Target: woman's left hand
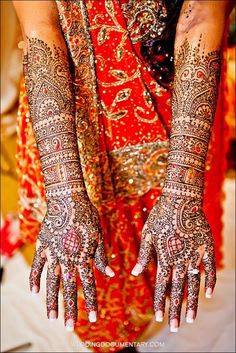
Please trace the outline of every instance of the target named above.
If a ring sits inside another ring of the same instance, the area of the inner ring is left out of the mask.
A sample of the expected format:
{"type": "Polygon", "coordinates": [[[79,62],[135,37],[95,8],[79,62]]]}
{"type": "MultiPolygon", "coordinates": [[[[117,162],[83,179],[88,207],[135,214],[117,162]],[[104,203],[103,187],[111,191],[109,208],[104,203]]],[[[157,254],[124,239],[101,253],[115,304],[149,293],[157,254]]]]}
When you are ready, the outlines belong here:
{"type": "Polygon", "coordinates": [[[171,287],[169,315],[170,328],[172,332],[177,332],[180,320],[181,309],[184,293],[184,289],[187,281],[187,298],[186,321],[191,324],[196,317],[200,284],[200,264],[202,260],[205,267],[206,280],[205,278],[206,297],[210,298],[214,288],[216,280],[215,260],[214,251],[214,241],[210,227],[201,207],[201,202],[193,198],[189,198],[181,196],[176,196],[162,195],[159,201],[153,208],[144,227],[138,261],[131,273],[136,276],[143,273],[151,260],[153,246],[157,253],[157,275],[154,298],[154,306],[156,321],[162,321],[164,312],[167,290],[170,283],[171,287]]]}

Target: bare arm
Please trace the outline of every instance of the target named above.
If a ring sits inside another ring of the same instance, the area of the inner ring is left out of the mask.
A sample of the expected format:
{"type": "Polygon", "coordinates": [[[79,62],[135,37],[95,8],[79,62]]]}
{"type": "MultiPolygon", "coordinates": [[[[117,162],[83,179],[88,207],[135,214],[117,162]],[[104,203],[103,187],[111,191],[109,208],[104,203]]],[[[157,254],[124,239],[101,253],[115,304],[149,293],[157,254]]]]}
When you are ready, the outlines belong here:
{"type": "Polygon", "coordinates": [[[202,210],[205,164],[217,102],[221,60],[220,56],[221,44],[227,18],[232,7],[232,1],[192,1],[184,2],[178,22],[175,43],[175,73],[172,102],[172,125],[166,177],[161,198],[150,214],[143,231],[143,237],[138,262],[132,273],[136,275],[142,272],[150,261],[152,244],[155,248],[158,256],[158,267],[154,306],[157,321],[162,321],[165,305],[168,283],[171,282],[171,291],[169,315],[170,328],[172,332],[178,332],[184,289],[187,281],[188,294],[186,318],[187,322],[192,323],[196,317],[200,284],[200,273],[199,268],[202,260],[204,264],[206,276],[205,285],[207,298],[211,297],[215,284],[216,278],[214,248],[214,242],[210,227],[202,210]]]}
{"type": "Polygon", "coordinates": [[[90,321],[96,321],[97,306],[95,281],[93,271],[93,258],[100,271],[112,276],[112,272],[107,265],[104,249],[103,239],[97,211],[90,202],[84,185],[77,144],[73,87],[68,58],[67,48],[61,32],[56,5],[55,1],[13,1],[20,21],[25,42],[23,46],[24,54],[23,64],[31,118],[40,158],[45,183],[47,207],[47,212],[42,224],[37,241],[36,250],[30,276],[30,286],[33,293],[39,292],[41,273],[46,261],[48,262],[47,285],[47,312],[50,319],[58,318],[58,294],[61,277],[62,279],[65,308],[65,324],[68,330],[72,330],[77,319],[77,273],[79,273],[81,280],[90,321]]]}

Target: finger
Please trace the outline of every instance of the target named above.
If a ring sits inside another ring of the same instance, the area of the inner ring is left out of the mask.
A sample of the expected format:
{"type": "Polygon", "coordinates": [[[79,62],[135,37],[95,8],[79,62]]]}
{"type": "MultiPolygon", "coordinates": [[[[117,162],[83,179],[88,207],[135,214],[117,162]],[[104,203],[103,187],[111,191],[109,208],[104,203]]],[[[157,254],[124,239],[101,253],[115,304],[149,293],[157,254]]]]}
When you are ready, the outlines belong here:
{"type": "Polygon", "coordinates": [[[190,266],[187,272],[187,295],[186,316],[186,322],[189,323],[193,323],[196,317],[198,305],[198,301],[200,288],[200,282],[201,276],[199,268],[194,268],[190,266]]]}
{"type": "Polygon", "coordinates": [[[215,262],[214,245],[213,245],[209,248],[207,248],[203,257],[203,260],[205,272],[205,294],[206,298],[211,298],[216,282],[216,266],[215,262]]]}
{"type": "Polygon", "coordinates": [[[97,298],[96,287],[93,269],[92,266],[92,260],[88,260],[88,261],[80,263],[79,266],[79,272],[82,286],[84,295],[86,308],[88,313],[88,317],[90,322],[96,322],[97,318],[97,298]]]}
{"type": "Polygon", "coordinates": [[[112,269],[108,266],[108,261],[106,256],[103,238],[102,238],[96,249],[94,258],[94,262],[96,267],[101,273],[110,277],[114,277],[115,275],[115,274],[112,269]]]}
{"type": "Polygon", "coordinates": [[[58,297],[60,285],[60,268],[59,264],[53,264],[49,266],[48,267],[46,284],[47,290],[46,303],[47,301],[47,315],[50,320],[53,321],[58,318],[58,297]]]}
{"type": "Polygon", "coordinates": [[[178,326],[179,328],[181,310],[184,292],[185,281],[186,277],[186,268],[182,266],[177,266],[179,267],[174,268],[172,274],[172,282],[171,287],[170,302],[169,317],[170,331],[173,332],[178,332],[178,326]]]}
{"type": "Polygon", "coordinates": [[[142,238],[141,239],[141,243],[138,258],[138,260],[131,273],[132,275],[137,276],[141,274],[141,273],[145,271],[151,260],[152,256],[153,249],[153,245],[151,239],[151,235],[147,234],[143,234],[142,238]]]}
{"type": "Polygon", "coordinates": [[[154,304],[155,318],[157,322],[162,322],[165,310],[165,306],[167,289],[170,278],[171,272],[171,268],[169,267],[161,267],[159,264],[158,266],[155,289],[154,296],[154,304]]]}
{"type": "Polygon", "coordinates": [[[63,294],[65,309],[65,322],[66,330],[68,331],[72,331],[74,330],[74,326],[77,320],[78,309],[77,308],[77,269],[72,267],[73,268],[68,268],[63,265],[62,267],[61,265],[62,274],[63,294]]]}
{"type": "Polygon", "coordinates": [[[35,252],[34,258],[33,261],[29,278],[30,289],[32,293],[32,294],[36,294],[39,292],[40,288],[40,281],[42,272],[46,261],[46,257],[44,252],[40,245],[39,247],[35,252]]]}

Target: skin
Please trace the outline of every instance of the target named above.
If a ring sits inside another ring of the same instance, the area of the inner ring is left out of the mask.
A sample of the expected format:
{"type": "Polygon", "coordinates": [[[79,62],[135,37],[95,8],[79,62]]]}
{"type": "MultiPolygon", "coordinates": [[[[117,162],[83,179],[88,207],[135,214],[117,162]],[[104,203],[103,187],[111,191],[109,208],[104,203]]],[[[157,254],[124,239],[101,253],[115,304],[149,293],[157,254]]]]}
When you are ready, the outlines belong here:
{"type": "Polygon", "coordinates": [[[177,27],[175,42],[175,74],[173,86],[172,109],[172,126],[167,171],[162,194],[158,202],[152,210],[144,227],[138,260],[132,272],[135,276],[141,274],[147,267],[151,258],[153,247],[157,253],[158,266],[154,300],[154,309],[157,322],[163,320],[167,290],[170,285],[170,297],[169,320],[171,332],[178,332],[184,290],[187,285],[187,298],[186,321],[191,324],[196,317],[200,284],[200,265],[203,261],[205,268],[205,279],[206,297],[211,297],[216,281],[214,242],[211,230],[202,208],[203,198],[205,162],[216,108],[221,61],[220,56],[220,50],[226,21],[233,5],[231,1],[185,1],[182,8],[177,27]]]}
{"type": "MultiPolygon", "coordinates": [[[[178,330],[184,288],[187,280],[188,291],[187,314],[188,322],[193,322],[196,316],[200,280],[199,267],[202,260],[205,266],[207,296],[211,296],[215,283],[214,242],[209,225],[202,210],[205,160],[216,106],[220,64],[220,48],[226,21],[233,5],[231,1],[185,1],[178,22],[175,44],[175,75],[172,107],[173,115],[173,126],[171,136],[166,180],[159,203],[153,208],[145,225],[137,264],[132,272],[135,276],[141,274],[148,265],[154,247],[158,256],[158,267],[154,306],[157,321],[163,320],[167,285],[171,285],[171,300],[169,314],[170,327],[174,333],[178,330]],[[208,114],[200,116],[201,124],[194,129],[194,119],[201,113],[196,108],[194,90],[201,91],[201,104],[209,107],[208,114]],[[195,162],[200,160],[199,168],[189,162],[188,152],[195,162]],[[203,124],[206,128],[205,139],[201,140],[203,124]],[[205,91],[205,87],[211,94],[211,101],[205,91]],[[186,70],[193,74],[185,78],[186,70]],[[199,74],[200,80],[195,79],[199,74]]],[[[54,320],[57,316],[58,308],[57,298],[60,283],[62,279],[65,305],[65,325],[72,330],[77,318],[77,297],[76,276],[79,272],[83,286],[90,321],[95,321],[97,308],[96,295],[92,265],[94,260],[101,272],[113,276],[113,271],[107,266],[102,233],[97,212],[89,200],[84,187],[76,141],[73,96],[66,46],[61,33],[55,1],[13,1],[21,25],[24,38],[24,69],[32,123],[39,151],[45,182],[48,209],[39,234],[30,277],[31,290],[36,293],[39,291],[41,273],[46,262],[48,263],[47,289],[47,307],[48,317],[54,320]],[[50,132],[50,126],[60,127],[56,134],[50,132]],[[66,94],[60,99],[61,86],[66,94]],[[73,154],[73,168],[71,168],[71,155],[68,151],[73,154]],[[56,61],[60,70],[56,70],[56,61]],[[47,131],[43,136],[42,130],[47,131]]]]}
{"type": "Polygon", "coordinates": [[[35,254],[30,275],[30,288],[33,293],[39,293],[41,273],[46,262],[48,266],[47,273],[47,314],[49,319],[54,320],[58,315],[58,294],[61,281],[62,282],[65,307],[65,323],[67,330],[72,331],[77,320],[77,275],[79,274],[83,289],[89,320],[92,322],[96,321],[97,310],[96,289],[93,267],[93,262],[103,274],[114,277],[113,271],[109,268],[104,248],[103,236],[97,210],[91,203],[85,189],[77,144],[73,88],[66,46],[59,28],[57,12],[54,2],[40,2],[23,1],[14,3],[21,23],[25,40],[23,65],[32,124],[39,153],[45,185],[47,206],[47,211],[38,236],[35,254]]]}

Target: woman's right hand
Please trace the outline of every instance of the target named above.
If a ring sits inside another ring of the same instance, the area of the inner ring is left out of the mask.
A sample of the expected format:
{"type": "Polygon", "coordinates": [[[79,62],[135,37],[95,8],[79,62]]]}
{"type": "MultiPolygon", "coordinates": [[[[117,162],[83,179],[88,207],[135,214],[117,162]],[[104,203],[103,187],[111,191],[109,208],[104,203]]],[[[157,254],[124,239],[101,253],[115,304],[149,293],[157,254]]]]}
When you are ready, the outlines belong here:
{"type": "Polygon", "coordinates": [[[47,310],[48,318],[52,320],[56,319],[58,315],[58,296],[61,278],[63,286],[63,293],[65,308],[65,323],[67,330],[72,331],[77,319],[77,273],[79,274],[82,284],[89,321],[96,322],[97,307],[96,288],[93,267],[93,261],[99,271],[113,278],[114,273],[108,265],[107,259],[105,254],[103,238],[97,210],[91,203],[86,193],[82,191],[74,193],[64,198],[54,198],[49,200],[47,212],[42,224],[37,241],[35,254],[30,275],[30,286],[32,293],[38,293],[40,288],[40,280],[42,271],[46,262],[48,263],[47,276],[47,310]]]}
{"type": "Polygon", "coordinates": [[[71,71],[66,43],[62,34],[56,3],[54,0],[46,1],[13,1],[17,13],[19,18],[25,42],[23,46],[24,52],[24,69],[27,93],[33,130],[39,153],[44,180],[47,204],[47,212],[41,227],[36,246],[36,250],[30,276],[30,286],[33,293],[38,293],[40,286],[40,278],[44,265],[48,261],[47,286],[47,312],[50,319],[58,318],[58,295],[61,279],[62,279],[65,309],[65,322],[67,329],[72,331],[77,319],[77,272],[80,276],[90,322],[96,321],[97,306],[95,280],[93,270],[93,259],[97,268],[103,273],[111,277],[115,275],[113,271],[108,267],[104,249],[103,237],[97,211],[90,201],[85,191],[77,141],[75,101],[71,71]]]}

